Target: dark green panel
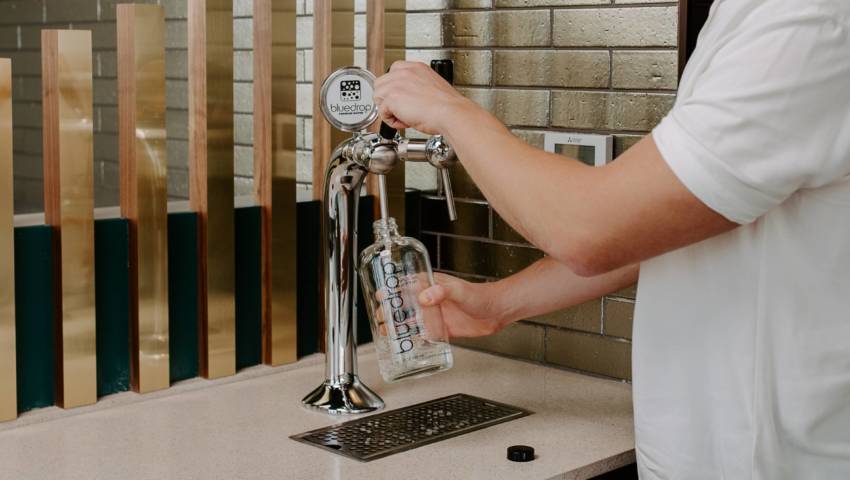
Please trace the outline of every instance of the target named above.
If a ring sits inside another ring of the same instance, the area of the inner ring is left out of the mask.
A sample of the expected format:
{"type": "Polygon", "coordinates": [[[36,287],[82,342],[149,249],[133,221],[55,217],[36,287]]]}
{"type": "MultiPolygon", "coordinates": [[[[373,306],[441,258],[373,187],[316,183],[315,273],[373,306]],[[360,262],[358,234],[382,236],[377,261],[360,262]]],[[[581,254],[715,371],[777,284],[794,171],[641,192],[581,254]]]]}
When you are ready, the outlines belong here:
{"type": "Polygon", "coordinates": [[[236,364],[237,370],[262,363],[262,303],[261,280],[261,207],[237,208],[235,212],[235,297],[236,319],[236,364]]]}
{"type": "Polygon", "coordinates": [[[105,219],[95,221],[95,249],[96,329],[98,396],[102,396],[130,390],[130,339],[129,316],[129,261],[128,257],[129,225],[127,219],[105,219]]]}
{"type": "Polygon", "coordinates": [[[320,290],[320,273],[322,268],[321,235],[321,202],[316,201],[299,202],[297,206],[297,253],[297,334],[298,354],[299,358],[319,351],[322,294],[320,290]]]}
{"type": "Polygon", "coordinates": [[[19,413],[37,408],[51,406],[55,404],[54,331],[52,290],[52,229],[47,226],[15,228],[16,298],[17,393],[19,413]]]}
{"type": "MultiPolygon", "coordinates": [[[[375,220],[374,210],[375,206],[374,197],[370,196],[361,197],[359,206],[357,227],[358,229],[357,233],[358,247],[355,257],[359,263],[360,253],[374,242],[374,233],[373,224],[375,220]]],[[[359,275],[355,275],[358,291],[355,296],[357,315],[357,323],[356,336],[357,344],[364,344],[372,341],[372,336],[369,318],[365,306],[364,308],[359,279],[359,275]]]]}
{"type": "Polygon", "coordinates": [[[170,213],[168,217],[169,265],[169,327],[170,377],[172,383],[198,376],[199,361],[198,330],[198,259],[197,214],[193,212],[170,213]]]}
{"type": "MultiPolygon", "coordinates": [[[[298,242],[297,248],[298,254],[298,352],[299,358],[320,351],[320,323],[324,321],[321,314],[323,297],[320,282],[323,256],[321,227],[322,217],[321,203],[316,201],[298,203],[298,230],[297,234],[298,242]]],[[[357,227],[358,241],[358,258],[360,252],[375,241],[372,229],[374,219],[374,197],[368,196],[360,199],[357,227]]],[[[358,292],[355,298],[358,305],[357,311],[358,315],[356,333],[359,344],[371,342],[372,337],[368,318],[364,308],[360,308],[361,301],[358,283],[358,292]]]]}

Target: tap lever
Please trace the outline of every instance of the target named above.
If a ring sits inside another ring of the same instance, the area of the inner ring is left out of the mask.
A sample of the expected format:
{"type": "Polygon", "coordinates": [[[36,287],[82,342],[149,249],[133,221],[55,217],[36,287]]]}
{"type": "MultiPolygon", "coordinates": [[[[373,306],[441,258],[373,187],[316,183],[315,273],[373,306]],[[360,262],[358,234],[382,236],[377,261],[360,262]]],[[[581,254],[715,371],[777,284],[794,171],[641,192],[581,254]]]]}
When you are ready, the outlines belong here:
{"type": "Polygon", "coordinates": [[[390,126],[386,123],[382,121],[380,126],[379,133],[382,138],[390,141],[394,140],[398,132],[398,130],[390,126]]]}
{"type": "Polygon", "coordinates": [[[456,221],[458,217],[457,216],[456,208],[451,182],[450,172],[448,168],[440,168],[441,182],[446,199],[449,218],[452,222],[456,221]]]}
{"type": "Polygon", "coordinates": [[[440,76],[450,84],[453,84],[454,76],[453,65],[453,61],[449,59],[444,59],[440,60],[431,60],[430,65],[431,69],[438,73],[440,76]]]}

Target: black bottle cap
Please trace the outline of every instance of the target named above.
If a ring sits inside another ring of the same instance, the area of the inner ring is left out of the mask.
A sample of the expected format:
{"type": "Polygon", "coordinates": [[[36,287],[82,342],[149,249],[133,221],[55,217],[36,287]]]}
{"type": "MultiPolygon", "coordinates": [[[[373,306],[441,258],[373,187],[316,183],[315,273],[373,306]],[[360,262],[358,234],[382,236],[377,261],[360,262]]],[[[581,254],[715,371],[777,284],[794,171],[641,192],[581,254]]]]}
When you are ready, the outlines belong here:
{"type": "Polygon", "coordinates": [[[430,64],[431,68],[450,84],[453,84],[454,77],[453,66],[453,61],[448,59],[441,60],[432,60],[430,64]]]}
{"type": "Polygon", "coordinates": [[[507,459],[514,462],[529,462],[535,460],[535,452],[533,447],[522,445],[516,445],[507,448],[507,459]]]}

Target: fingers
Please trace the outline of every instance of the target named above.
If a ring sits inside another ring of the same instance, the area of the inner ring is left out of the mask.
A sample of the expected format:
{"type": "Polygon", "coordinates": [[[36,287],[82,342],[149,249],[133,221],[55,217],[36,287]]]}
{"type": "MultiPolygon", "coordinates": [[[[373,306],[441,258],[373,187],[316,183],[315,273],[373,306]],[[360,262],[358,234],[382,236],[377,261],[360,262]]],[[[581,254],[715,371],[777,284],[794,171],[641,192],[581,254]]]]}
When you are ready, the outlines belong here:
{"type": "Polygon", "coordinates": [[[455,281],[454,282],[440,283],[422,291],[419,296],[420,303],[425,306],[431,306],[438,305],[448,300],[461,301],[464,297],[464,292],[465,284],[455,281]]]}
{"type": "Polygon", "coordinates": [[[411,128],[406,124],[397,119],[389,108],[385,103],[379,103],[379,112],[382,119],[386,123],[391,127],[397,129],[404,129],[411,128]]]}

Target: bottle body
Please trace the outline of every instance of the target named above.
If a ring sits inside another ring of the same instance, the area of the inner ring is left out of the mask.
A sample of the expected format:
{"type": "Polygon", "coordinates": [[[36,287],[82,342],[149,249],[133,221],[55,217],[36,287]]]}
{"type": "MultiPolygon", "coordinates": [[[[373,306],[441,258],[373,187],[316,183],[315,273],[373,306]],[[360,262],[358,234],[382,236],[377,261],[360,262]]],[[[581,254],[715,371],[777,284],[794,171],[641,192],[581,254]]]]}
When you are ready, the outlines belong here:
{"type": "Polygon", "coordinates": [[[386,222],[380,220],[374,224],[377,242],[362,252],[359,271],[364,298],[369,316],[381,374],[386,381],[391,382],[424,376],[452,368],[453,360],[448,338],[448,333],[439,307],[423,307],[418,300],[418,294],[435,283],[427,251],[418,240],[398,235],[394,220],[389,217],[386,222]]]}

